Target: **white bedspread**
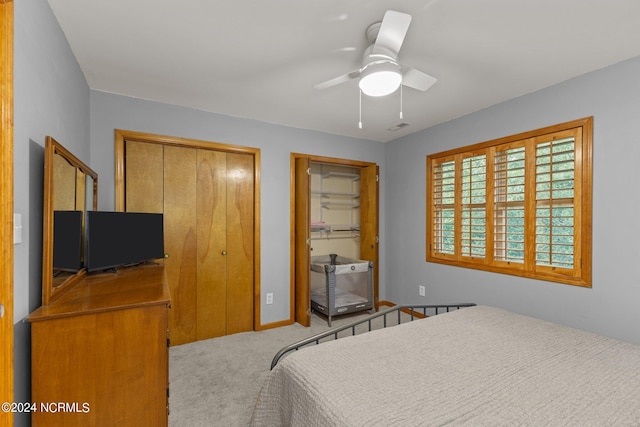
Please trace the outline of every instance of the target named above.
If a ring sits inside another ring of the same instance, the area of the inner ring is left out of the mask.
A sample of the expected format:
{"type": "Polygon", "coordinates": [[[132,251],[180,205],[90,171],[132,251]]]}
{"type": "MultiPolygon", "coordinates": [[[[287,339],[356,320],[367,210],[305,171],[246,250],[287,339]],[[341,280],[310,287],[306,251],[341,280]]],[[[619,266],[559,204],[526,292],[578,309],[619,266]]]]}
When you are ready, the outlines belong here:
{"type": "Polygon", "coordinates": [[[286,356],[270,374],[259,396],[251,422],[252,426],[388,426],[394,425],[537,426],[640,426],[640,346],[519,315],[495,308],[477,306],[307,348],[286,356]]]}

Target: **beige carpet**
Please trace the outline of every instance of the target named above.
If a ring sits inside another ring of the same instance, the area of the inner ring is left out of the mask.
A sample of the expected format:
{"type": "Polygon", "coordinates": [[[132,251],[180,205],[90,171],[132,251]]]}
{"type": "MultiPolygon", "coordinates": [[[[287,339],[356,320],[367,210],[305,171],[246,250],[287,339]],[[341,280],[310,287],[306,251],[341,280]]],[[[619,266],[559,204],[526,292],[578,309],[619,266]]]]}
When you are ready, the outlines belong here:
{"type": "MultiPolygon", "coordinates": [[[[193,426],[246,426],[250,419],[255,402],[263,382],[269,371],[272,358],[280,348],[328,329],[326,318],[312,315],[312,327],[306,328],[298,324],[257,332],[248,332],[171,347],[169,367],[170,373],[170,408],[169,423],[170,427],[193,426]]],[[[336,327],[359,318],[366,318],[367,313],[333,318],[332,326],[336,327]]],[[[381,319],[376,319],[373,328],[381,327],[381,319]]],[[[396,320],[389,317],[388,324],[393,324],[396,320]]]]}

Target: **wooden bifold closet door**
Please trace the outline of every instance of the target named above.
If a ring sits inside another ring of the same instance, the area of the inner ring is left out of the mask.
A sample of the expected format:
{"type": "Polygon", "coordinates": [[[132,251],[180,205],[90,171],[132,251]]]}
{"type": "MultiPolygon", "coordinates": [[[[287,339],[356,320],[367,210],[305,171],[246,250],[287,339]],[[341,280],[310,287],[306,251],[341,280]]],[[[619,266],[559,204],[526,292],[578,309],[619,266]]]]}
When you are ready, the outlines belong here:
{"type": "Polygon", "coordinates": [[[252,155],[197,148],[126,140],[124,150],[124,166],[125,210],[132,212],[164,212],[165,252],[168,256],[165,262],[172,300],[168,318],[172,344],[180,344],[240,332],[253,330],[254,184],[254,159],[252,155]]]}

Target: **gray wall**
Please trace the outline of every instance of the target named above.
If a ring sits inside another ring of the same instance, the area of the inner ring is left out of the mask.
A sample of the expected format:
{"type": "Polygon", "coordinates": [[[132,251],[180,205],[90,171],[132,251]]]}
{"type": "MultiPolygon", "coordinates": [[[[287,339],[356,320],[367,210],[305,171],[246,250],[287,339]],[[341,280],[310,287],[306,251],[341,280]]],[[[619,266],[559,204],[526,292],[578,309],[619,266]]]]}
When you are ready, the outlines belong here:
{"type": "MultiPolygon", "coordinates": [[[[44,138],[50,134],[84,161],[90,163],[89,131],[90,115],[89,88],[73,54],[46,0],[14,1],[15,34],[14,39],[14,141],[14,212],[22,214],[23,228],[23,243],[15,245],[14,301],[15,315],[15,401],[30,401],[30,326],[22,320],[41,303],[42,221],[44,138]]],[[[16,414],[15,425],[29,425],[29,417],[25,414],[16,414]]]]}
{"type": "Polygon", "coordinates": [[[435,302],[468,301],[496,306],[630,341],[640,343],[640,309],[640,272],[638,268],[640,248],[636,241],[640,235],[640,197],[636,188],[640,182],[640,119],[640,58],[635,58],[437,126],[386,144],[386,285],[387,298],[396,302],[431,301],[435,302]],[[594,115],[593,206],[593,287],[589,289],[425,262],[426,158],[428,154],[514,134],[576,119],[594,115]],[[418,285],[426,285],[426,297],[418,297],[418,285]]]}
{"type": "MultiPolygon", "coordinates": [[[[289,319],[290,273],[289,227],[290,223],[290,153],[294,152],[374,162],[384,171],[385,153],[384,143],[343,137],[249,120],[96,91],[91,91],[91,140],[92,168],[99,174],[99,209],[113,211],[115,203],[114,180],[114,129],[130,130],[259,148],[261,152],[261,168],[260,172],[261,188],[261,302],[265,300],[265,293],[274,293],[274,305],[261,304],[261,323],[266,324],[289,319]]],[[[380,222],[384,224],[385,210],[382,204],[380,210],[380,222]]],[[[384,201],[384,182],[381,182],[380,197],[384,201]]],[[[384,243],[380,251],[380,259],[385,260],[384,243]]],[[[275,108],[264,99],[264,108],[275,108]]],[[[380,289],[384,299],[384,283],[381,279],[380,289]]],[[[380,271],[384,271],[384,262],[380,261],[380,271]]],[[[383,226],[380,240],[384,242],[383,226]]]]}

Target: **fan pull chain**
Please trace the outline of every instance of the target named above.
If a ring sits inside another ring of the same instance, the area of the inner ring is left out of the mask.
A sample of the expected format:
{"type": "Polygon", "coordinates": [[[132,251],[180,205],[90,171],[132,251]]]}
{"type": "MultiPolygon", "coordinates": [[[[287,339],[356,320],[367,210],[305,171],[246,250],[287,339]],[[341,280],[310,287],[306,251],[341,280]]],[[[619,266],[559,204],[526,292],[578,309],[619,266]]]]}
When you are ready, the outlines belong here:
{"type": "Polygon", "coordinates": [[[400,109],[399,118],[402,119],[403,119],[403,90],[402,86],[403,86],[401,83],[400,88],[400,109]]]}
{"type": "Polygon", "coordinates": [[[359,129],[362,129],[362,90],[360,90],[359,93],[359,129]]]}

